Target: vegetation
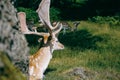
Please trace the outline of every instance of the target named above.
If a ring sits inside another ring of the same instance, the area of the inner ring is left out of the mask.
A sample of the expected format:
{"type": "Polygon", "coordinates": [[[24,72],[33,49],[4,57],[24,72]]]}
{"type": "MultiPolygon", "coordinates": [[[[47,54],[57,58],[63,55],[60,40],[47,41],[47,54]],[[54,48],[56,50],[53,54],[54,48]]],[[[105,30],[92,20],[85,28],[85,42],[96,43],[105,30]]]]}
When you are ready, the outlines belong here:
{"type": "Polygon", "coordinates": [[[25,74],[24,76],[22,72],[21,74],[21,71],[19,69],[15,68],[15,67],[6,54],[2,52],[0,52],[0,61],[2,61],[2,63],[4,66],[4,68],[0,68],[0,80],[14,80],[12,79],[19,80],[26,80],[25,74]],[[17,74],[17,75],[16,76],[16,74],[17,74]]]}
{"type": "Polygon", "coordinates": [[[94,16],[96,17],[88,18],[89,21],[98,23],[103,24],[116,25],[120,25],[120,16],[108,16],[104,17],[100,16],[94,16]]]}
{"type": "Polygon", "coordinates": [[[58,20],[56,21],[61,20],[60,13],[61,13],[59,9],[52,7],[50,9],[50,19],[53,21],[58,20]]]}
{"type": "Polygon", "coordinates": [[[34,10],[27,8],[19,7],[17,8],[18,12],[22,12],[21,11],[26,13],[26,17],[27,21],[31,21],[38,22],[39,18],[37,14],[34,10]]]}
{"type": "MultiPolygon", "coordinates": [[[[53,57],[45,74],[46,75],[45,80],[119,80],[120,78],[120,26],[120,0],[68,0],[51,0],[51,6],[50,13],[51,21],[65,21],[69,20],[68,24],[72,27],[71,28],[73,27],[73,22],[78,20],[80,23],[78,27],[78,30],[74,32],[69,31],[68,30],[66,34],[61,33],[59,36],[59,41],[65,45],[65,49],[60,51],[56,51],[53,53],[53,57]],[[85,71],[84,72],[86,77],[87,75],[89,79],[86,79],[82,76],[84,75],[72,73],[76,68],[80,68],[85,71]]],[[[37,13],[35,12],[41,0],[16,0],[15,4],[14,4],[18,11],[22,11],[26,12],[27,17],[27,21],[33,21],[36,25],[40,25],[37,23],[39,19],[37,13]]],[[[12,80],[13,78],[17,80],[20,79],[24,80],[26,77],[17,69],[12,65],[10,61],[6,55],[2,55],[2,52],[0,52],[0,58],[4,65],[4,69],[0,69],[0,80],[12,80]],[[15,76],[16,72],[20,75],[19,76],[15,76]]],[[[31,49],[30,48],[30,53],[32,54],[36,52],[38,50],[39,46],[37,42],[37,41],[39,37],[33,37],[32,35],[32,40],[37,40],[35,41],[31,41],[31,35],[27,37],[28,41],[31,49]]],[[[5,7],[1,6],[2,7],[1,9],[5,7]]]]}
{"type": "MultiPolygon", "coordinates": [[[[54,8],[58,10],[59,8],[60,16],[59,14],[60,19],[65,20],[78,20],[85,19],[96,16],[120,16],[120,4],[119,6],[120,0],[96,0],[98,1],[94,0],[51,0],[51,8],[54,8]]],[[[38,7],[39,4],[41,0],[16,0],[15,5],[16,7],[20,7],[29,8],[35,11],[38,7]]],[[[51,12],[54,13],[54,12],[55,11],[51,12]]]]}
{"type": "MultiPolygon", "coordinates": [[[[74,69],[79,67],[85,69],[88,74],[95,77],[91,77],[90,80],[119,80],[120,78],[120,68],[119,70],[120,64],[120,30],[119,26],[111,26],[108,24],[101,24],[88,21],[81,21],[79,26],[78,27],[78,31],[74,32],[71,32],[69,31],[64,35],[61,33],[59,37],[60,41],[65,45],[65,49],[61,51],[56,51],[53,53],[53,57],[49,66],[48,69],[45,74],[46,76],[46,80],[84,80],[76,75],[69,75],[70,71],[71,71],[74,69]],[[114,27],[116,28],[113,28],[114,27]]],[[[35,49],[38,49],[38,47],[31,47],[31,53],[34,53],[35,49]]]]}
{"type": "MultiPolygon", "coordinates": [[[[34,21],[32,22],[36,23],[40,20],[39,19],[38,15],[35,10],[29,8],[19,7],[17,9],[19,13],[21,11],[26,13],[26,18],[28,22],[30,21],[34,21]]],[[[60,13],[59,9],[52,7],[50,10],[50,18],[52,21],[56,20],[60,20],[60,13]]]]}

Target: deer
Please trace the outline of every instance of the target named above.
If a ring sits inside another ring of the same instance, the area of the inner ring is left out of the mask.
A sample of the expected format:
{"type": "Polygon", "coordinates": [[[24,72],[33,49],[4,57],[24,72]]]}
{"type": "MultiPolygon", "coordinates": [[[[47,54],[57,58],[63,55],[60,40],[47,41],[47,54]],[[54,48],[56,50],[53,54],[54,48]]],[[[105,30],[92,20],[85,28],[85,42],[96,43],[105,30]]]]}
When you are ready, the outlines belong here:
{"type": "Polygon", "coordinates": [[[45,72],[48,66],[51,59],[52,59],[52,55],[54,50],[60,50],[64,49],[64,45],[63,44],[59,42],[58,38],[59,32],[60,32],[62,28],[62,24],[59,22],[55,24],[57,25],[53,26],[52,25],[49,18],[49,12],[50,4],[50,0],[42,0],[40,4],[39,5],[38,9],[35,11],[37,12],[40,19],[40,20],[44,26],[48,31],[49,32],[38,32],[37,30],[33,31],[31,31],[29,30],[27,25],[26,22],[26,16],[25,12],[20,12],[19,11],[18,16],[20,23],[20,29],[21,27],[20,31],[24,34],[31,34],[35,35],[42,36],[43,44],[39,50],[35,53],[33,55],[29,56],[29,70],[28,72],[29,76],[29,80],[43,80],[44,76],[44,72],[45,72]]]}

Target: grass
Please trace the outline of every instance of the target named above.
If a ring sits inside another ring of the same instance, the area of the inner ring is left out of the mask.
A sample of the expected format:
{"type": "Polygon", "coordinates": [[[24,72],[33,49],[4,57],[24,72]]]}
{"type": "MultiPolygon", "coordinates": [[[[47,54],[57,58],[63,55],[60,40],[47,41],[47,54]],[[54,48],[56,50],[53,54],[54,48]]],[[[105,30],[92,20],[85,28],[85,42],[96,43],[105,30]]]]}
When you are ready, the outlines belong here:
{"type": "MultiPolygon", "coordinates": [[[[61,34],[59,37],[59,40],[65,45],[65,49],[60,51],[56,51],[53,53],[53,57],[50,63],[48,68],[45,73],[46,77],[45,80],[85,80],[83,79],[81,79],[74,75],[74,76],[69,75],[69,72],[78,67],[85,69],[88,72],[96,74],[93,77],[87,80],[118,80],[120,79],[120,28],[119,28],[120,26],[110,26],[107,24],[100,24],[83,21],[82,20],[80,24],[78,27],[78,31],[74,32],[68,32],[64,35],[61,34]]],[[[32,47],[31,49],[31,53],[35,52],[35,49],[36,51],[38,47],[32,47]]],[[[85,79],[86,80],[88,79],[85,79]]]]}

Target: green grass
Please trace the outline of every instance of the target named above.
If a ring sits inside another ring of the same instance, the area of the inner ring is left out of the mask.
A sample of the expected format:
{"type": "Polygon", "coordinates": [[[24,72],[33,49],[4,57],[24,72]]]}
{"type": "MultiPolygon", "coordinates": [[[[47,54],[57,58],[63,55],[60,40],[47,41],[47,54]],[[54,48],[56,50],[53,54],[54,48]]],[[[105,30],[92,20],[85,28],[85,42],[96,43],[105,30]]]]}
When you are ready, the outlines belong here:
{"type": "MultiPolygon", "coordinates": [[[[56,51],[53,53],[53,57],[50,63],[48,68],[45,73],[46,77],[45,80],[84,80],[82,79],[78,79],[78,77],[76,76],[70,76],[68,73],[75,68],[79,67],[84,69],[89,72],[95,74],[95,76],[88,80],[119,80],[120,78],[120,28],[119,28],[120,26],[110,26],[106,24],[100,24],[88,22],[82,21],[81,22],[78,28],[79,28],[78,31],[74,32],[68,32],[64,35],[61,34],[59,37],[60,41],[65,45],[65,49],[60,51],[56,51]]],[[[36,51],[38,47],[36,48],[32,47],[31,49],[31,53],[35,52],[35,49],[36,51]]]]}

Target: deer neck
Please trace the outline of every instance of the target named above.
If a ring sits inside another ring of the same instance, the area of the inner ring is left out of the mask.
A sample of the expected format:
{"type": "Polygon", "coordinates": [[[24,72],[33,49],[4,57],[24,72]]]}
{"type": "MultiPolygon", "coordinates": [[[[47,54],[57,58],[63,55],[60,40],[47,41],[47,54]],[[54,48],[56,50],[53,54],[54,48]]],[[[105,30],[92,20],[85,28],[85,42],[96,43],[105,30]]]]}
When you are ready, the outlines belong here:
{"type": "MultiPolygon", "coordinates": [[[[47,42],[49,43],[43,45],[43,47],[41,47],[41,49],[46,49],[47,50],[52,54],[54,50],[53,48],[53,44],[51,42],[47,42]]],[[[46,50],[44,50],[44,51],[45,51],[46,50]]]]}
{"type": "Polygon", "coordinates": [[[30,58],[34,58],[45,54],[50,55],[52,59],[52,53],[50,47],[51,46],[45,46],[43,47],[42,47],[38,50],[36,54],[31,55],[30,58]]]}

